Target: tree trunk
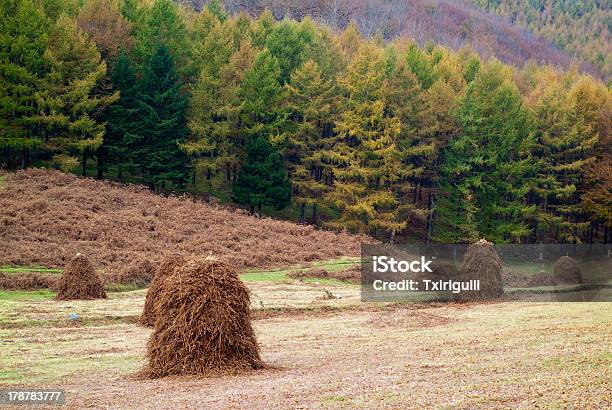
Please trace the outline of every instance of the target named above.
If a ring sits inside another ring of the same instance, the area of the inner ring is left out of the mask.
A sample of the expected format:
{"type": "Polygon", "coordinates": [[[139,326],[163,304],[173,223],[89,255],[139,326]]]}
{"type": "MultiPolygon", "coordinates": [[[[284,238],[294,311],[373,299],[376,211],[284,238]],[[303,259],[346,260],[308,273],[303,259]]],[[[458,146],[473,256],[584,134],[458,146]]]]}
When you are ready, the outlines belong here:
{"type": "Polygon", "coordinates": [[[302,202],[300,209],[300,223],[303,224],[305,220],[305,206],[306,206],[304,202],[302,202]]]}
{"type": "Polygon", "coordinates": [[[82,165],[82,175],[84,178],[87,174],[87,166],[88,156],[85,154],[83,154],[82,165]]]}
{"type": "Polygon", "coordinates": [[[317,225],[317,207],[316,203],[313,203],[312,206],[312,216],[313,224],[316,225],[317,225]]]}
{"type": "Polygon", "coordinates": [[[253,214],[254,214],[255,210],[255,208],[253,204],[251,204],[250,207],[250,213],[253,214]]]}
{"type": "Polygon", "coordinates": [[[103,179],[104,175],[105,167],[105,158],[106,156],[105,151],[106,151],[104,147],[102,147],[98,150],[97,157],[97,174],[96,178],[99,180],[103,179]]]}

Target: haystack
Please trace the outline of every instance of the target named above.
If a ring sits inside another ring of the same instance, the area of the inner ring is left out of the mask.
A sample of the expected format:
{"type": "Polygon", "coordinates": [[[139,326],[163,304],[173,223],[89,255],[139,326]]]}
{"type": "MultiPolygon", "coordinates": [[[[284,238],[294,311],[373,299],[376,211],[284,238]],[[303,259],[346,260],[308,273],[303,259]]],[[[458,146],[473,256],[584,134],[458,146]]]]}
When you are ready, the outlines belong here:
{"type": "Polygon", "coordinates": [[[220,261],[212,259],[194,259],[178,268],[161,289],[156,306],[157,317],[153,332],[147,344],[147,356],[150,363],[143,374],[153,378],[179,374],[200,375],[207,374],[234,373],[263,367],[254,331],[251,325],[249,291],[241,281],[235,269],[220,261]]]}
{"type": "Polygon", "coordinates": [[[56,288],[58,293],[56,298],[60,300],[87,299],[107,298],[102,281],[89,260],[86,256],[78,253],[67,265],[57,283],[56,288]]]}
{"type": "Polygon", "coordinates": [[[469,246],[464,258],[463,264],[460,270],[459,278],[463,281],[476,280],[480,281],[480,291],[462,291],[456,295],[458,300],[483,300],[499,298],[503,295],[502,274],[503,265],[495,249],[493,244],[483,239],[469,246]]]}
{"type": "Polygon", "coordinates": [[[556,262],[553,268],[553,274],[558,283],[574,284],[582,283],[582,273],[580,268],[576,260],[568,256],[561,256],[556,262]]]}
{"type": "Polygon", "coordinates": [[[143,311],[139,319],[139,323],[143,325],[153,327],[155,320],[155,305],[159,297],[160,292],[166,278],[174,273],[176,268],[185,263],[185,259],[178,254],[165,257],[154,271],[153,278],[147,292],[143,311]]]}

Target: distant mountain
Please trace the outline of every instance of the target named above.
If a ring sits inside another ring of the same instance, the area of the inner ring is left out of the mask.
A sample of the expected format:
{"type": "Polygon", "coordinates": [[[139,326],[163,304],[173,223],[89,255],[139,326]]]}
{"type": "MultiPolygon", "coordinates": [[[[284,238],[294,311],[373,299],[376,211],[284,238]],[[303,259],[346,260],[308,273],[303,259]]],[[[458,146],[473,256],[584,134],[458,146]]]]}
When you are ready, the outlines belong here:
{"type": "Polygon", "coordinates": [[[609,79],[612,73],[612,3],[608,0],[473,0],[473,3],[487,10],[509,18],[512,23],[529,30],[551,41],[571,55],[579,57],[593,64],[609,79]]]}
{"type": "MultiPolygon", "coordinates": [[[[550,63],[566,67],[572,63],[572,57],[544,38],[530,33],[519,27],[515,26],[506,18],[483,10],[470,2],[458,0],[225,0],[223,2],[227,10],[232,13],[244,11],[252,15],[256,15],[266,9],[271,10],[276,18],[291,17],[299,20],[307,15],[336,29],[342,29],[351,21],[355,21],[363,34],[369,37],[379,33],[388,39],[401,35],[414,38],[419,44],[436,43],[457,49],[467,44],[484,57],[494,56],[504,62],[520,66],[530,59],[540,63],[550,63]]],[[[205,0],[178,0],[200,10],[208,2],[205,0]]],[[[581,62],[583,70],[601,77],[601,73],[595,66],[581,62]]],[[[477,2],[486,5],[486,0],[477,2]]]]}

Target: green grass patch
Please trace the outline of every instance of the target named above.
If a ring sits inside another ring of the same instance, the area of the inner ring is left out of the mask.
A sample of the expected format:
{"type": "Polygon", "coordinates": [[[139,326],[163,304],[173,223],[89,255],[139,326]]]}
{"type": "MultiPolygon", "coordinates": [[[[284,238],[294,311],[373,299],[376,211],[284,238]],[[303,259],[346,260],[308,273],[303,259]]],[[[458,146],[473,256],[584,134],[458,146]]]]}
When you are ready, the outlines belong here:
{"type": "Polygon", "coordinates": [[[139,286],[135,283],[131,282],[133,283],[110,283],[105,285],[105,288],[106,292],[113,293],[118,293],[129,292],[146,288],[146,285],[145,287],[139,286]]]}
{"type": "Polygon", "coordinates": [[[45,290],[25,291],[0,291],[0,301],[15,301],[38,300],[42,300],[51,299],[55,297],[55,293],[49,290],[43,289],[45,290]]]}
{"type": "Polygon", "coordinates": [[[32,272],[43,273],[60,274],[62,273],[62,269],[43,267],[45,266],[0,266],[0,272],[9,274],[20,273],[25,273],[32,272]]]}
{"type": "MultiPolygon", "coordinates": [[[[246,272],[240,276],[243,281],[248,281],[257,282],[262,281],[281,282],[293,279],[288,276],[289,272],[306,271],[315,268],[324,269],[330,272],[341,271],[359,263],[359,258],[354,258],[344,257],[339,259],[315,262],[311,264],[307,265],[302,264],[286,268],[282,268],[269,270],[255,270],[246,272]]],[[[330,284],[345,284],[345,282],[334,279],[310,278],[305,278],[304,282],[316,282],[330,284]]]]}

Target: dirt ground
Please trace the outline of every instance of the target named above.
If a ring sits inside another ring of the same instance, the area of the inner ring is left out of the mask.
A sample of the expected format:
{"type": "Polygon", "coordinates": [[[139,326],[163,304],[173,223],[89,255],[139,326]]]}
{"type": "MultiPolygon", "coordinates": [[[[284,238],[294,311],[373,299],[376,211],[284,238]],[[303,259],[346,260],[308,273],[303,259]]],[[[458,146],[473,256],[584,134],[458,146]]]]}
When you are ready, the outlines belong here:
{"type": "Polygon", "coordinates": [[[134,324],[144,301],[144,291],[111,294],[109,301],[61,302],[25,294],[0,300],[0,386],[65,388],[68,407],[153,408],[362,408],[605,408],[612,405],[612,303],[499,303],[495,304],[383,306],[359,303],[359,288],[351,285],[290,282],[283,284],[259,281],[247,283],[253,292],[254,324],[268,369],[247,374],[217,378],[176,377],[157,380],[138,380],[133,376],[144,363],[144,349],[150,330],[134,324]],[[71,323],[66,316],[75,311],[81,318],[71,323]]]}

